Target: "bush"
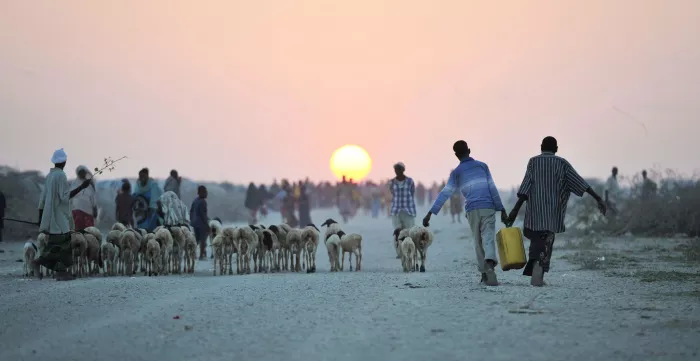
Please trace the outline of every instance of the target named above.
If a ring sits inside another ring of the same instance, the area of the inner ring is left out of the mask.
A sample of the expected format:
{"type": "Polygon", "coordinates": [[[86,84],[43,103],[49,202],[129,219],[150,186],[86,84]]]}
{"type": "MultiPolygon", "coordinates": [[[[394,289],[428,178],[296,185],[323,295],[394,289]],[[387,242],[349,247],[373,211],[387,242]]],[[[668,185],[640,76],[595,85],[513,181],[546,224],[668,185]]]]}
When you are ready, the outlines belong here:
{"type": "MultiPolygon", "coordinates": [[[[589,231],[596,231],[613,234],[620,234],[629,232],[634,235],[649,236],[673,236],[681,234],[686,236],[695,237],[700,233],[700,183],[696,177],[685,177],[671,171],[664,172],[651,172],[648,176],[656,182],[658,188],[656,193],[644,198],[642,191],[644,182],[641,176],[637,175],[630,180],[629,194],[621,200],[617,206],[620,212],[617,216],[610,213],[604,217],[598,212],[596,201],[586,195],[582,198],[573,197],[567,217],[567,223],[589,231]]],[[[593,188],[604,198],[603,186],[597,185],[593,188]]]]}

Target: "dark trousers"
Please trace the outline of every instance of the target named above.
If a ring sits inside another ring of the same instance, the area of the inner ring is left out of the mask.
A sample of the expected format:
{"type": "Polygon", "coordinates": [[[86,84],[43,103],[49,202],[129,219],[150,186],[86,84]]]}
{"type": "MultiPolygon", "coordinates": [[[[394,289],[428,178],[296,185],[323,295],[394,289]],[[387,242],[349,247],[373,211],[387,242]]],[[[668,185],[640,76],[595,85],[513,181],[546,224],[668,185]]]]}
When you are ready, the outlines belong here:
{"type": "Polygon", "coordinates": [[[555,238],[555,233],[548,231],[535,231],[525,228],[524,230],[524,234],[530,241],[528,260],[522,275],[531,276],[535,262],[539,263],[545,273],[549,271],[551,259],[553,243],[555,238]]]}

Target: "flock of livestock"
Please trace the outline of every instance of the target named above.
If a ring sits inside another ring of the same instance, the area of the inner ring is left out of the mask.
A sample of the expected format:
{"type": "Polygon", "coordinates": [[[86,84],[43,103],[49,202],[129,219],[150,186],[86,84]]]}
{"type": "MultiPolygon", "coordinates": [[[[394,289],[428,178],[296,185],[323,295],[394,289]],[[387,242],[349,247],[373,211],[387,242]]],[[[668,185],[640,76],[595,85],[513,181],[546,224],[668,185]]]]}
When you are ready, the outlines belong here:
{"type": "MultiPolygon", "coordinates": [[[[104,238],[97,227],[89,227],[82,231],[75,231],[70,234],[73,262],[70,272],[79,277],[98,275],[101,269],[104,276],[131,276],[139,270],[149,276],[189,273],[194,273],[197,256],[197,242],[190,226],[160,226],[150,233],[143,229],[135,229],[116,222],[104,238]]],[[[251,266],[254,272],[305,271],[310,274],[316,271],[316,253],[321,232],[314,224],[301,228],[293,228],[286,224],[266,226],[252,225],[237,227],[225,227],[217,220],[210,220],[210,242],[213,254],[213,275],[233,275],[233,255],[236,254],[236,274],[251,274],[251,266]]],[[[331,272],[343,271],[345,256],[348,252],[349,270],[353,271],[352,256],[355,255],[355,270],[360,272],[362,265],[362,236],[356,233],[346,234],[334,219],[327,219],[321,226],[326,228],[323,239],[328,254],[331,272]]],[[[394,234],[394,245],[404,272],[419,271],[424,272],[427,250],[433,240],[433,233],[423,226],[415,226],[409,229],[395,229],[394,234]]],[[[24,274],[29,277],[33,272],[30,264],[46,246],[48,240],[46,234],[40,234],[37,239],[38,247],[32,242],[26,242],[24,248],[24,274]]],[[[52,272],[42,267],[41,273],[51,277],[52,272]]]]}

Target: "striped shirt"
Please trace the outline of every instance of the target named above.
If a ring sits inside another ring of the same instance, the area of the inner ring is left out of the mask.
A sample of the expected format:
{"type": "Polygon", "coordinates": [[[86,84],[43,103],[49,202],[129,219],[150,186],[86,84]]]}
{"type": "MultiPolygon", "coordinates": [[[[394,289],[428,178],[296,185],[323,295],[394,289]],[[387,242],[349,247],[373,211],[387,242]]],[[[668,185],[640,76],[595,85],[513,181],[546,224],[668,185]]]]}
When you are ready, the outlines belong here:
{"type": "Polygon", "coordinates": [[[416,209],[414,196],[415,192],[415,185],[413,179],[407,176],[403,181],[399,181],[394,177],[389,184],[392,196],[392,203],[390,213],[392,215],[398,215],[402,210],[414,217],[416,216],[416,209]]]}
{"type": "Polygon", "coordinates": [[[443,189],[439,194],[432,207],[430,212],[437,215],[444,204],[448,200],[455,190],[459,190],[466,200],[465,211],[467,212],[478,209],[492,209],[499,211],[504,209],[498,190],[494,182],[489,169],[486,164],[469,157],[460,162],[457,168],[451,172],[448,181],[443,189]]]}
{"type": "Polygon", "coordinates": [[[565,232],[565,215],[570,193],[574,193],[581,198],[589,187],[588,183],[582,178],[568,161],[549,152],[543,152],[542,154],[531,158],[528,163],[525,176],[517,194],[527,199],[524,227],[534,231],[549,231],[555,233],[565,232]]]}

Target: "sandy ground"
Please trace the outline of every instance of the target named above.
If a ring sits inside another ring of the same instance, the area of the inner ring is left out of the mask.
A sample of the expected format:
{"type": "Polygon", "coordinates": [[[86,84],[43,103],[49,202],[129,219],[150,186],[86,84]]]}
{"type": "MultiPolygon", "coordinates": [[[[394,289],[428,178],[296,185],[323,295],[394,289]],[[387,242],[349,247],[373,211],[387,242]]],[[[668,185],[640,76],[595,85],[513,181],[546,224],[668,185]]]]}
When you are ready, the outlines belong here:
{"type": "MultiPolygon", "coordinates": [[[[69,282],[22,278],[21,243],[1,243],[0,266],[0,360],[315,360],[491,360],[700,360],[700,270],[683,262],[676,247],[680,240],[603,239],[562,237],[556,240],[552,273],[546,276],[547,287],[533,289],[519,271],[497,272],[501,285],[490,289],[479,284],[472,242],[466,223],[453,225],[448,217],[434,216],[431,227],[437,236],[431,249],[426,273],[403,274],[391,244],[391,226],[388,218],[372,219],[360,215],[343,227],[347,231],[364,234],[364,269],[360,272],[330,273],[324,246],[319,247],[317,274],[255,274],[243,276],[211,276],[211,261],[199,263],[194,276],[88,278],[69,282]]],[[[319,211],[312,215],[318,224],[335,212],[319,211]]],[[[264,224],[279,222],[279,214],[271,214],[264,224]]]]}

